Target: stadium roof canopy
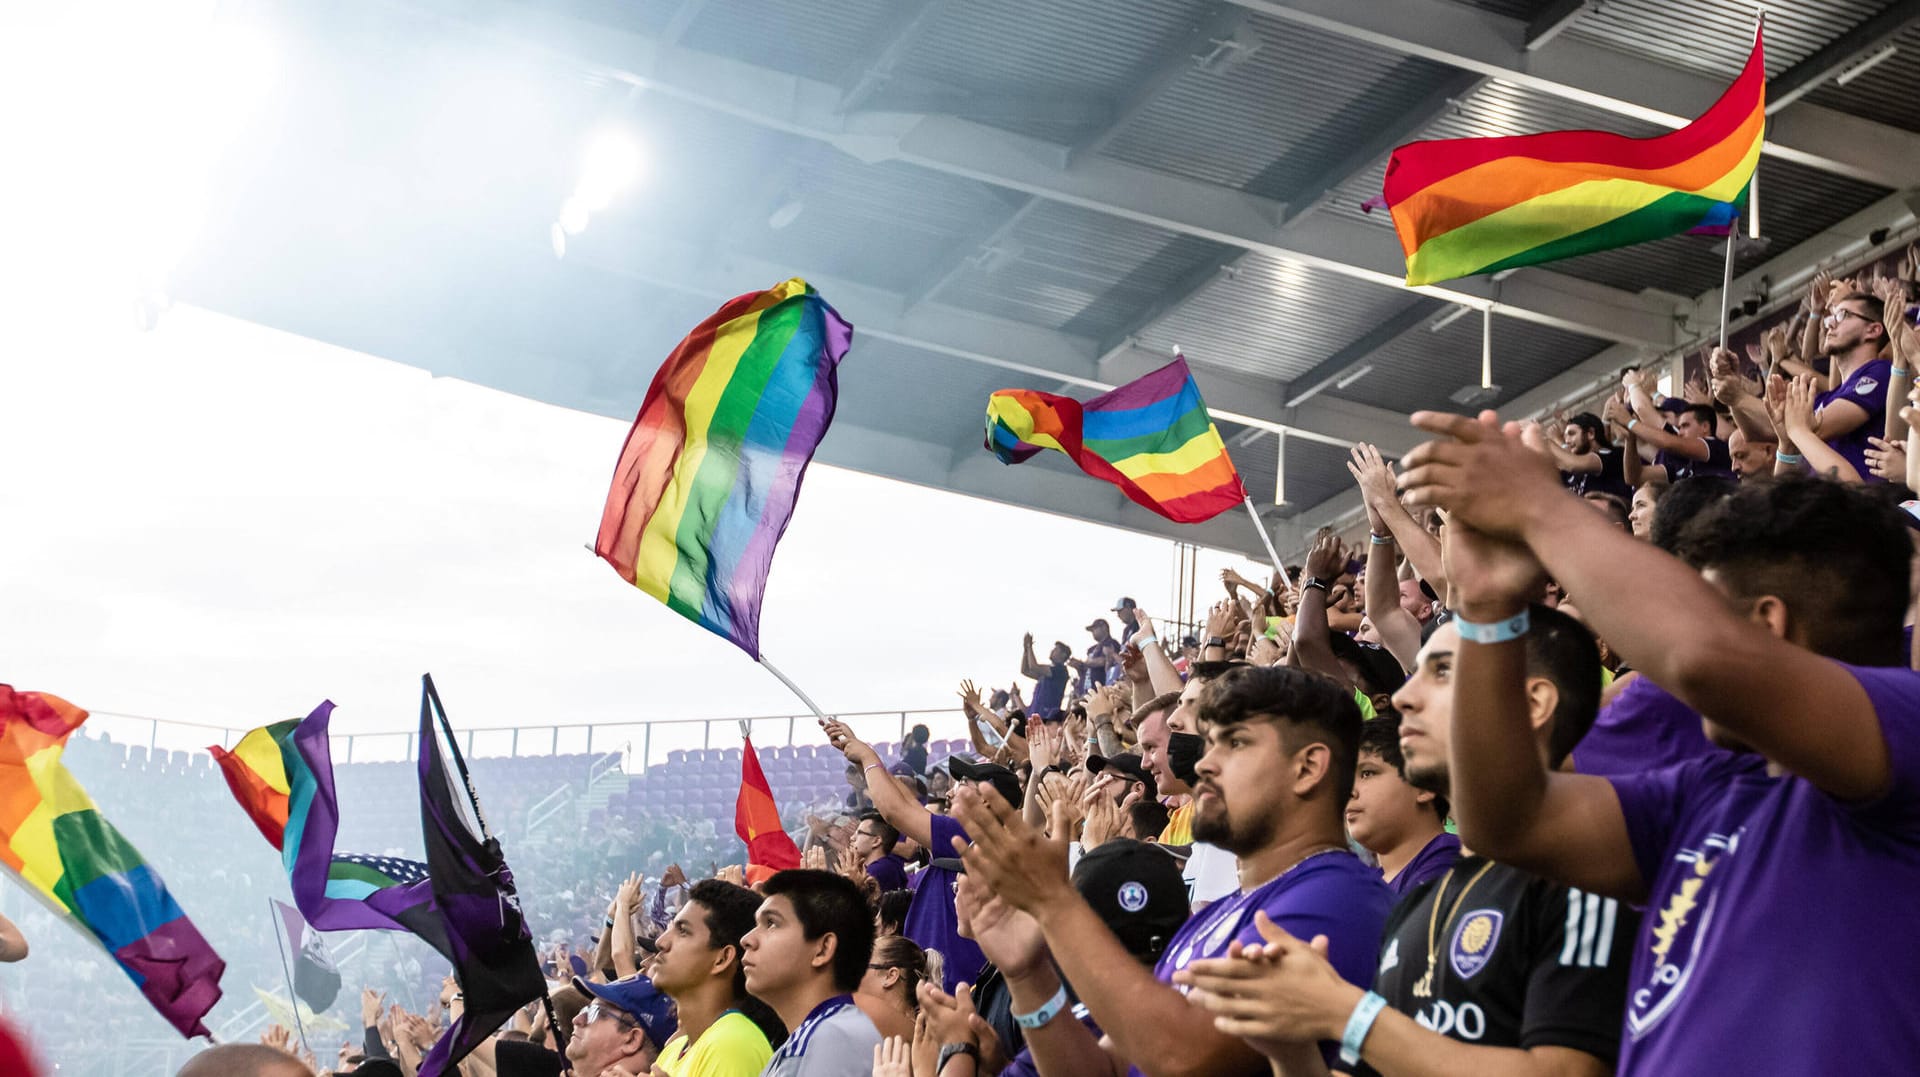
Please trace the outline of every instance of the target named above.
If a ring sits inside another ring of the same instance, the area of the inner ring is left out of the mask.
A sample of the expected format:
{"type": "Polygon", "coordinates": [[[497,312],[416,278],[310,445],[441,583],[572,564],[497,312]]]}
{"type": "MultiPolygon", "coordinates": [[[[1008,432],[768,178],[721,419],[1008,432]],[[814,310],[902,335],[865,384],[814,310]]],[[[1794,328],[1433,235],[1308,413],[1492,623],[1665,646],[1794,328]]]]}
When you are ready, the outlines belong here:
{"type": "MultiPolygon", "coordinates": [[[[1692,343],[1716,323],[1722,246],[1689,236],[1415,292],[1402,287],[1400,250],[1385,213],[1363,214],[1393,146],[1413,139],[1582,127],[1649,135],[1698,115],[1731,79],[1751,42],[1752,6],[1733,0],[569,0],[259,0],[241,9],[275,35],[281,68],[259,152],[237,155],[199,250],[174,281],[174,295],[210,308],[537,399],[628,420],[671,344],[726,297],[805,275],[857,326],[837,420],[818,458],[840,466],[1228,549],[1258,550],[1243,514],[1188,528],[1168,524],[1055,457],[1008,469],[980,448],[985,395],[1007,385],[1085,394],[1125,381],[1183,350],[1282,549],[1358,505],[1342,461],[1356,438],[1398,453],[1413,443],[1403,415],[1480,382],[1483,310],[1490,310],[1495,406],[1516,414],[1549,407],[1624,363],[1692,343]],[[580,178],[583,146],[611,124],[642,146],[641,176],[556,252],[551,226],[580,178]]],[[[1768,4],[1771,139],[1759,173],[1765,242],[1741,248],[1736,303],[1769,279],[1772,300],[1791,299],[1814,264],[1865,248],[1870,231],[1914,223],[1901,192],[1920,185],[1920,2],[1776,0],[1768,4]]]]}

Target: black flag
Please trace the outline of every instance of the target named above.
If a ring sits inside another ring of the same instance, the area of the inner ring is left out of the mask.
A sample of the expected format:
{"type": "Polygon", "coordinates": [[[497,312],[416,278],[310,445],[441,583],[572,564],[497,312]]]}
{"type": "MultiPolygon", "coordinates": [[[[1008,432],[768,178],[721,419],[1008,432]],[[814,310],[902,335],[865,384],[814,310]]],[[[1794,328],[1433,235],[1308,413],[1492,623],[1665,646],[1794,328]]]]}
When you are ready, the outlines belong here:
{"type": "Polygon", "coordinates": [[[487,832],[471,782],[430,676],[423,677],[419,770],[426,855],[434,898],[444,923],[455,975],[461,990],[464,1012],[421,1062],[418,1077],[441,1077],[523,1005],[545,997],[546,985],[501,847],[487,832]]]}
{"type": "Polygon", "coordinates": [[[293,955],[293,990],[298,999],[304,1001],[315,1014],[320,1013],[331,1007],[343,982],[321,934],[308,925],[297,909],[275,900],[273,904],[279,912],[286,937],[288,952],[293,955]]]}

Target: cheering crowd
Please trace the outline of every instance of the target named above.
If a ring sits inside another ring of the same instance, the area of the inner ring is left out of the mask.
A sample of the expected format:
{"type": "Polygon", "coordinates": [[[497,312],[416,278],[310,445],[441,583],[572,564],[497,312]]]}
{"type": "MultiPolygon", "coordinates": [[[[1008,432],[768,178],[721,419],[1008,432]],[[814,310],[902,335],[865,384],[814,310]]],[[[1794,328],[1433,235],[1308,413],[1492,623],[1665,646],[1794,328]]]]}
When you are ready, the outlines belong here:
{"type": "MultiPolygon", "coordinates": [[[[469,1076],[901,1077],[1322,1074],[1911,1073],[1920,1055],[1910,970],[1920,956],[1902,901],[1920,888],[1920,689],[1910,628],[1917,547],[1908,400],[1917,343],[1909,294],[1920,268],[1911,254],[1893,275],[1814,280],[1798,314],[1747,351],[1712,353],[1699,380],[1664,399],[1652,371],[1630,370],[1600,408],[1547,424],[1419,412],[1412,421],[1429,439],[1395,465],[1364,444],[1351,453],[1368,529],[1355,545],[1323,535],[1300,566],[1259,581],[1231,571],[1199,632],[1176,641],[1129,597],[1089,624],[1084,649],[1026,639],[1011,688],[959,688],[974,754],[930,770],[921,728],[893,767],[844,723],[823,724],[848,766],[846,812],[798,825],[801,867],[732,866],[694,880],[676,863],[649,879],[619,872],[624,840],[587,834],[592,950],[546,954],[550,991],[460,1064],[469,1076]]],[[[341,1073],[412,1075],[463,1001],[451,976],[421,1014],[366,989],[359,1030],[323,1068],[341,1073]]],[[[260,1044],[220,1044],[190,1060],[182,1075],[312,1073],[324,1069],[276,1026],[260,1044]]],[[[549,895],[529,897],[537,930],[584,905],[578,892],[565,915],[549,895]]]]}

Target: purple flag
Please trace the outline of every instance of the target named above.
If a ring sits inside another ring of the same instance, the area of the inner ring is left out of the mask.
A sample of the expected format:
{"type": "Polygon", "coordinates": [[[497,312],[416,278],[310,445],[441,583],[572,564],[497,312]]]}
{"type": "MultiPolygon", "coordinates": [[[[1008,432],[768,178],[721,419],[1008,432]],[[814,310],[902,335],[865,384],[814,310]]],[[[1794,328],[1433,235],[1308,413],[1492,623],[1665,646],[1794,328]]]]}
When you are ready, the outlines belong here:
{"type": "Polygon", "coordinates": [[[472,786],[430,676],[423,677],[419,770],[423,826],[433,896],[444,926],[447,949],[463,997],[464,1011],[420,1064],[419,1077],[441,1077],[521,1007],[544,996],[546,986],[503,854],[497,840],[487,833],[472,786]]]}

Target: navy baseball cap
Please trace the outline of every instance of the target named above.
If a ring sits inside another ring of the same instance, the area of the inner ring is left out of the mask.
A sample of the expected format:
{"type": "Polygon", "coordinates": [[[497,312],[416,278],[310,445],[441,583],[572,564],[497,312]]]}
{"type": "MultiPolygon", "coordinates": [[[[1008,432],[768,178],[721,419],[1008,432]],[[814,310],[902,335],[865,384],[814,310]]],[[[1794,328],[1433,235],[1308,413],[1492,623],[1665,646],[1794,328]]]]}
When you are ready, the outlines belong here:
{"type": "Polygon", "coordinates": [[[662,1048],[678,1029],[674,1003],[670,997],[659,991],[645,975],[637,975],[605,984],[595,984],[576,976],[571,981],[574,988],[621,1011],[638,1023],[656,1049],[662,1048]]]}
{"type": "Polygon", "coordinates": [[[1684,414],[1694,406],[1682,397],[1667,397],[1657,405],[1657,410],[1675,415],[1684,414]]]}

